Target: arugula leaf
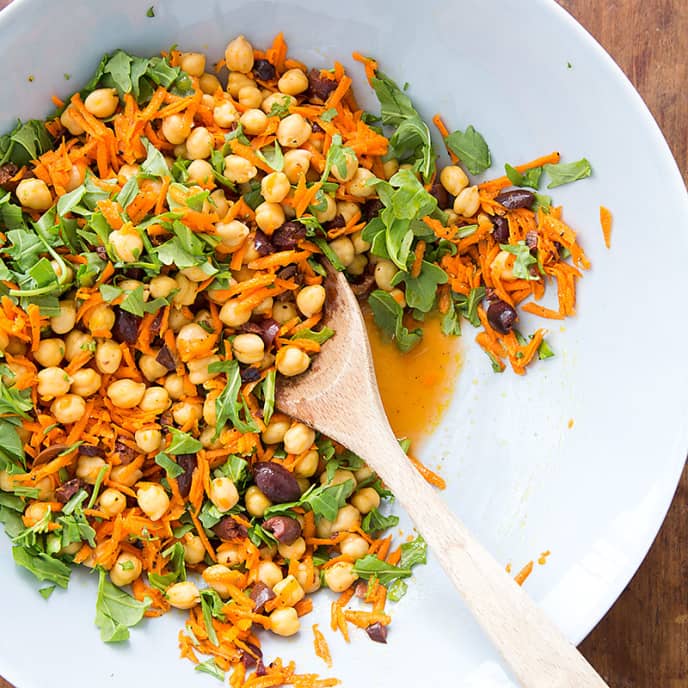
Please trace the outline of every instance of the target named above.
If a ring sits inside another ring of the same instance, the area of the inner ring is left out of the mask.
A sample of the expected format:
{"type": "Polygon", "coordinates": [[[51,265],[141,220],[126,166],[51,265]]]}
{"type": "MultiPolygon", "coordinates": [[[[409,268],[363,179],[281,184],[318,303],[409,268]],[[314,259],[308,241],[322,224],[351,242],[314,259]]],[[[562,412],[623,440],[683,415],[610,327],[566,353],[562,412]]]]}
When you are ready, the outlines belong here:
{"type": "Polygon", "coordinates": [[[475,327],[480,327],[480,320],[477,311],[478,307],[484,298],[487,290],[482,286],[471,289],[468,296],[454,293],[453,298],[461,314],[475,327]]]}
{"type": "Polygon", "coordinates": [[[543,170],[542,166],[529,169],[522,174],[514,167],[507,163],[505,166],[506,175],[514,186],[523,187],[529,187],[537,190],[539,187],[539,182],[543,170]]]}
{"type": "Polygon", "coordinates": [[[553,188],[589,177],[592,173],[592,169],[590,163],[585,157],[580,160],[569,163],[547,164],[544,165],[544,170],[549,176],[551,180],[547,187],[549,189],[553,188]]]}
{"type": "Polygon", "coordinates": [[[403,310],[390,294],[381,290],[374,290],[367,299],[372,310],[376,324],[387,334],[394,339],[400,351],[407,352],[419,343],[422,337],[422,330],[418,328],[410,332],[403,324],[403,310]]]}
{"type": "Polygon", "coordinates": [[[535,213],[537,213],[538,209],[542,208],[544,212],[549,213],[549,209],[551,208],[552,200],[550,196],[538,193],[534,193],[535,200],[530,209],[535,213]]]}
{"type": "Polygon", "coordinates": [[[369,534],[377,533],[388,529],[397,526],[399,522],[399,517],[393,514],[387,515],[382,514],[376,507],[364,517],[361,527],[364,531],[369,534]]]}
{"type": "Polygon", "coordinates": [[[53,141],[45,126],[45,122],[33,119],[23,123],[19,120],[12,131],[0,137],[0,165],[11,162],[20,167],[26,165],[32,160],[36,159],[52,148],[53,141]]]}
{"type": "Polygon", "coordinates": [[[411,577],[412,573],[411,569],[393,565],[380,560],[373,554],[369,554],[355,562],[353,571],[361,578],[368,580],[372,578],[377,578],[381,584],[387,586],[399,579],[411,577]]]}
{"type": "Polygon", "coordinates": [[[284,157],[280,145],[276,139],[272,147],[268,146],[257,151],[257,155],[269,165],[275,172],[281,172],[284,167],[284,157]]]}
{"type": "Polygon", "coordinates": [[[46,600],[50,598],[56,587],[55,585],[51,585],[39,589],[38,591],[41,596],[46,600]]]}
{"type": "Polygon", "coordinates": [[[146,14],[147,17],[151,18],[155,17],[155,15],[154,6],[150,6],[147,11],[146,14]]]}
{"type": "Polygon", "coordinates": [[[129,638],[129,628],[136,625],[142,620],[145,610],[150,606],[151,602],[149,598],[145,598],[144,602],[140,602],[107,580],[105,571],[99,568],[99,581],[96,608],[95,624],[100,630],[101,639],[105,642],[122,642],[129,638]]]}
{"type": "Polygon", "coordinates": [[[194,438],[189,434],[170,426],[168,429],[171,435],[171,441],[166,451],[174,455],[195,453],[201,450],[203,445],[200,441],[194,438]]]}
{"type": "Polygon", "coordinates": [[[0,226],[2,226],[4,231],[15,229],[27,229],[21,207],[11,202],[12,195],[8,192],[0,198],[0,226]]]}
{"type": "Polygon", "coordinates": [[[413,277],[407,272],[398,272],[392,280],[392,284],[396,285],[403,282],[406,286],[405,295],[408,306],[426,313],[430,311],[434,304],[437,286],[448,282],[448,277],[444,270],[438,266],[423,260],[421,264],[421,271],[417,277],[413,277]]]}
{"type": "Polygon", "coordinates": [[[184,474],[184,469],[179,465],[167,454],[163,452],[159,452],[155,457],[155,463],[163,468],[169,478],[176,478],[184,474]]]}
{"type": "Polygon", "coordinates": [[[428,181],[435,171],[435,153],[433,148],[429,129],[414,107],[411,100],[398,86],[394,81],[378,70],[371,81],[372,86],[381,105],[381,118],[383,125],[395,127],[395,131],[389,140],[389,154],[403,161],[408,161],[412,164],[416,164],[424,179],[428,181]]]}
{"type": "Polygon", "coordinates": [[[337,116],[338,112],[336,108],[330,108],[324,111],[320,116],[320,120],[321,119],[326,122],[330,122],[337,116]]]}
{"type": "Polygon", "coordinates": [[[209,638],[214,645],[218,646],[219,643],[215,629],[212,622],[213,617],[225,622],[226,618],[222,610],[225,604],[217,592],[211,588],[207,588],[200,592],[203,619],[209,638]]]}
{"type": "Polygon", "coordinates": [[[228,420],[231,421],[232,425],[242,433],[251,432],[258,432],[259,430],[246,405],[245,401],[238,399],[241,386],[241,379],[239,365],[236,360],[218,362],[209,366],[209,372],[225,372],[227,376],[226,386],[216,400],[216,437],[218,437],[228,420]],[[242,409],[245,420],[241,418],[242,409]]]}
{"type": "Polygon", "coordinates": [[[35,553],[19,545],[15,545],[12,549],[13,557],[16,564],[25,568],[33,574],[37,579],[49,581],[63,588],[67,588],[71,571],[70,567],[61,561],[52,557],[44,552],[35,553]]]}
{"type": "Polygon", "coordinates": [[[416,538],[401,545],[401,557],[399,563],[400,568],[411,568],[415,566],[427,563],[427,544],[422,536],[418,535],[416,538]]]}
{"type": "Polygon", "coordinates": [[[170,177],[170,170],[162,154],[145,136],[140,138],[147,152],[147,157],[141,164],[140,169],[141,173],[153,176],[162,177],[170,177]]]}
{"type": "Polygon", "coordinates": [[[532,275],[529,269],[531,265],[537,265],[537,260],[532,254],[529,247],[526,246],[525,241],[521,240],[514,245],[508,244],[500,244],[500,249],[517,256],[512,269],[515,277],[532,281],[540,279],[537,275],[532,275]]]}
{"type": "Polygon", "coordinates": [[[539,360],[544,360],[555,356],[555,353],[544,338],[538,348],[538,356],[539,360]]]}
{"type": "Polygon", "coordinates": [[[175,580],[186,580],[186,574],[185,553],[184,548],[181,542],[176,542],[162,552],[162,556],[168,559],[168,565],[171,569],[171,573],[175,575],[175,580]]]}
{"type": "Polygon", "coordinates": [[[343,145],[341,135],[336,134],[332,137],[332,141],[327,153],[325,165],[323,173],[321,177],[321,181],[326,181],[330,174],[330,171],[334,168],[342,178],[346,177],[348,166],[351,160],[358,160],[355,151],[351,148],[343,145]]]}
{"type": "Polygon", "coordinates": [[[404,580],[398,579],[388,587],[387,599],[394,602],[398,602],[406,593],[408,589],[408,586],[404,580]]]}
{"type": "Polygon", "coordinates": [[[320,344],[322,344],[334,336],[335,332],[330,328],[324,325],[320,330],[316,331],[307,328],[305,329],[297,330],[291,338],[294,339],[306,339],[314,341],[320,344]]]}
{"type": "Polygon", "coordinates": [[[317,518],[324,518],[329,521],[334,521],[340,508],[346,503],[346,499],[352,494],[356,485],[353,480],[347,480],[342,483],[330,486],[326,485],[321,486],[303,495],[299,503],[302,506],[308,506],[314,513],[317,518]]]}
{"type": "Polygon", "coordinates": [[[289,112],[291,101],[289,97],[285,95],[280,102],[275,101],[272,106],[270,112],[268,113],[268,117],[272,117],[277,116],[281,119],[287,116],[289,112]]]}
{"type": "Polygon", "coordinates": [[[276,370],[274,369],[267,373],[262,384],[263,402],[263,422],[267,425],[270,421],[274,412],[275,402],[276,374],[276,370]]]}
{"type": "Polygon", "coordinates": [[[220,681],[224,682],[226,675],[224,671],[218,667],[214,657],[210,657],[210,658],[195,665],[194,669],[196,671],[209,674],[220,681]]]}
{"type": "Polygon", "coordinates": [[[339,454],[336,454],[333,446],[331,453],[328,448],[328,458],[323,457],[326,461],[326,484],[330,484],[334,476],[335,472],[339,469],[344,469],[352,471],[358,470],[365,465],[363,460],[351,451],[347,450],[339,454]]]}
{"type": "Polygon", "coordinates": [[[446,144],[450,151],[459,157],[470,173],[475,174],[480,174],[490,167],[492,163],[489,148],[483,136],[470,124],[464,132],[457,130],[448,135],[445,139],[446,144]]]}
{"type": "Polygon", "coordinates": [[[454,304],[452,304],[446,314],[443,315],[440,326],[443,334],[447,336],[451,335],[454,336],[461,336],[461,327],[460,320],[457,314],[454,304]]]}
{"type": "Polygon", "coordinates": [[[15,538],[23,531],[25,527],[21,518],[22,513],[24,508],[24,504],[20,497],[0,492],[0,522],[4,525],[5,531],[10,538],[15,538]],[[16,502],[11,501],[16,499],[16,502]]]}
{"type": "Polygon", "coordinates": [[[211,502],[206,501],[203,505],[198,517],[204,528],[209,531],[227,514],[219,511],[211,502]]]}
{"type": "Polygon", "coordinates": [[[264,545],[271,546],[275,546],[278,542],[272,534],[262,528],[258,523],[255,523],[248,528],[248,537],[255,546],[260,548],[264,545]]]}
{"type": "Polygon", "coordinates": [[[228,456],[227,461],[214,471],[215,477],[227,477],[231,479],[237,487],[240,490],[249,479],[248,462],[244,459],[237,455],[232,454],[228,456]]]}

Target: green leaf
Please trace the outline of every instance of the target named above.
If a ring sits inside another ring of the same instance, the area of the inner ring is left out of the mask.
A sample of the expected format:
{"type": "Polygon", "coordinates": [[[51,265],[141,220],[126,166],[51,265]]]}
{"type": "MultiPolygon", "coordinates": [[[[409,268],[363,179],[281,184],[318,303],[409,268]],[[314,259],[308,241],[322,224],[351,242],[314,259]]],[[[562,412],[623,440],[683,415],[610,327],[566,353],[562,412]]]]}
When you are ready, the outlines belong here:
{"type": "Polygon", "coordinates": [[[526,171],[522,174],[514,167],[507,163],[505,166],[506,175],[514,186],[523,187],[529,187],[537,190],[539,187],[539,183],[543,168],[539,167],[532,168],[526,171]]]}
{"type": "Polygon", "coordinates": [[[38,158],[52,148],[53,142],[51,137],[45,127],[45,122],[38,120],[29,120],[23,123],[19,121],[14,129],[0,138],[0,165],[11,161],[20,167],[27,165],[30,161],[38,158]]]}
{"type": "Polygon", "coordinates": [[[399,517],[393,514],[387,515],[382,514],[376,507],[364,517],[361,527],[367,534],[373,534],[381,532],[398,525],[399,521],[399,517]]]}
{"type": "Polygon", "coordinates": [[[185,473],[184,469],[179,465],[167,454],[162,451],[155,456],[155,463],[163,468],[169,478],[176,478],[185,473]]]}
{"type": "Polygon", "coordinates": [[[144,162],[141,163],[140,172],[148,175],[160,177],[170,177],[170,171],[162,153],[145,137],[140,138],[147,152],[147,156],[144,162]]]}
{"type": "Polygon", "coordinates": [[[162,556],[168,559],[167,563],[175,577],[175,581],[177,580],[186,581],[186,575],[185,552],[183,544],[180,542],[176,542],[162,552],[162,556]]]}
{"type": "Polygon", "coordinates": [[[285,117],[289,114],[289,111],[291,100],[286,94],[285,97],[281,99],[281,102],[274,102],[269,113],[268,112],[268,117],[272,117],[277,116],[281,119],[285,117]]]}
{"type": "Polygon", "coordinates": [[[441,330],[444,335],[461,336],[461,329],[460,320],[456,312],[454,305],[452,304],[449,310],[443,316],[441,320],[441,330]]]}
{"type": "Polygon", "coordinates": [[[276,376],[276,370],[274,369],[268,372],[262,384],[263,402],[263,422],[267,425],[270,421],[274,412],[275,402],[276,376]]]}
{"type": "Polygon", "coordinates": [[[491,166],[491,155],[487,144],[483,136],[470,124],[464,132],[458,130],[451,133],[445,139],[446,144],[450,151],[459,157],[470,173],[475,174],[479,174],[483,172],[491,166]]]}
{"type": "Polygon", "coordinates": [[[404,580],[400,579],[394,582],[389,586],[387,595],[387,599],[394,602],[398,602],[406,593],[408,589],[408,586],[404,580]]]}
{"type": "Polygon", "coordinates": [[[480,327],[480,321],[477,310],[478,307],[484,298],[486,293],[485,288],[481,286],[471,289],[468,297],[461,294],[453,294],[453,298],[460,313],[475,327],[480,327]]]}
{"type": "Polygon", "coordinates": [[[50,598],[56,587],[56,585],[51,585],[39,589],[38,591],[41,596],[46,600],[50,598]]]}
{"type": "Polygon", "coordinates": [[[531,253],[530,248],[526,246],[525,241],[521,240],[514,245],[508,244],[499,244],[502,250],[515,255],[516,259],[513,266],[513,272],[515,277],[532,281],[540,279],[537,275],[532,275],[529,268],[533,265],[537,265],[537,259],[531,253]]]}
{"type": "Polygon", "coordinates": [[[555,353],[544,338],[538,348],[538,356],[539,360],[544,360],[555,356],[555,353]]]}
{"type": "Polygon", "coordinates": [[[330,108],[324,111],[320,116],[320,120],[321,119],[326,122],[330,122],[336,117],[338,112],[336,108],[330,108]]]}
{"type": "Polygon", "coordinates": [[[19,545],[15,545],[12,549],[13,557],[16,564],[25,568],[33,574],[37,579],[49,581],[63,588],[67,588],[71,571],[70,567],[61,561],[43,552],[33,553],[19,545]]]}
{"type": "Polygon", "coordinates": [[[150,6],[147,11],[146,14],[147,17],[151,18],[155,17],[155,15],[154,6],[150,6]]]}
{"type": "Polygon", "coordinates": [[[226,386],[216,400],[216,435],[218,437],[228,420],[232,423],[233,427],[242,432],[258,432],[259,428],[251,416],[245,403],[239,400],[241,384],[241,379],[239,366],[236,360],[219,362],[222,367],[218,367],[218,363],[209,365],[209,372],[226,372],[227,378],[226,386]],[[242,410],[245,419],[241,418],[242,410]]]}
{"type": "Polygon", "coordinates": [[[108,284],[100,284],[99,287],[99,291],[104,301],[108,303],[112,303],[116,299],[120,297],[123,293],[123,290],[121,288],[108,284]]]}
{"type": "Polygon", "coordinates": [[[401,557],[399,563],[400,568],[411,568],[415,566],[427,563],[427,544],[422,536],[418,535],[414,540],[405,543],[401,545],[401,557]]]}
{"type": "Polygon", "coordinates": [[[120,304],[120,308],[125,311],[129,312],[139,317],[143,316],[145,312],[144,307],[144,285],[139,285],[133,290],[129,292],[120,304]]]}
{"type": "Polygon", "coordinates": [[[537,213],[538,209],[542,208],[544,212],[549,213],[549,209],[551,208],[552,200],[550,196],[538,193],[534,193],[535,200],[530,209],[535,213],[537,213]]]}
{"type": "Polygon", "coordinates": [[[258,156],[266,162],[271,168],[277,172],[281,172],[284,167],[284,157],[280,146],[277,140],[275,140],[273,146],[268,146],[261,149],[257,152],[258,156]]]}
{"type": "Polygon", "coordinates": [[[226,618],[222,610],[225,604],[219,595],[215,590],[208,588],[200,592],[202,611],[204,622],[209,638],[214,645],[218,646],[219,644],[216,632],[211,619],[216,618],[224,622],[226,618]]]}
{"type": "Polygon", "coordinates": [[[200,441],[194,438],[189,434],[170,426],[168,429],[171,435],[171,441],[166,451],[171,454],[175,455],[184,454],[194,454],[202,449],[203,445],[200,441]]]}
{"type": "Polygon", "coordinates": [[[351,148],[343,145],[341,135],[336,134],[332,137],[332,141],[327,153],[325,167],[320,181],[326,181],[329,176],[330,172],[334,167],[341,177],[346,177],[349,162],[357,159],[355,151],[351,148]]]}
{"type": "Polygon", "coordinates": [[[352,494],[356,485],[354,480],[347,480],[339,484],[331,486],[326,485],[318,487],[302,496],[299,505],[304,506],[308,506],[314,513],[317,518],[324,518],[329,521],[334,521],[340,508],[344,506],[348,497],[352,494]]]}
{"type": "Polygon", "coordinates": [[[214,471],[215,477],[228,477],[237,487],[240,490],[249,479],[248,462],[244,459],[237,455],[232,454],[228,456],[227,461],[214,471]]]}
{"type": "Polygon", "coordinates": [[[210,658],[195,665],[194,669],[196,671],[209,674],[223,683],[226,677],[225,672],[220,669],[217,665],[214,657],[210,657],[210,658]]]}
{"type": "Polygon", "coordinates": [[[96,611],[95,624],[100,630],[101,639],[105,642],[122,642],[129,638],[129,628],[138,624],[142,619],[146,610],[150,605],[150,599],[146,598],[144,602],[140,602],[107,580],[105,571],[100,568],[98,591],[96,603],[96,611]]]}
{"type": "Polygon", "coordinates": [[[408,307],[427,313],[433,308],[438,285],[446,283],[448,278],[443,269],[438,266],[423,260],[421,264],[421,271],[417,277],[413,277],[407,272],[398,272],[392,281],[393,284],[406,283],[405,296],[408,307]]]}
{"type": "Polygon", "coordinates": [[[589,177],[592,173],[592,169],[590,163],[586,158],[582,158],[581,160],[569,163],[548,164],[544,165],[544,170],[550,178],[550,182],[546,187],[550,189],[582,179],[589,177]]]}
{"type": "Polygon", "coordinates": [[[412,573],[411,569],[393,565],[380,560],[374,555],[370,554],[356,561],[353,571],[361,578],[368,580],[372,578],[377,578],[381,584],[387,586],[399,579],[410,577],[412,573]]]}
{"type": "MultiPolygon", "coordinates": [[[[345,266],[341,262],[324,237],[319,236],[315,236],[311,239],[320,249],[325,257],[337,271],[341,271],[345,270],[345,266]]],[[[305,218],[301,218],[302,221],[305,218]]]]}
{"type": "Polygon", "coordinates": [[[403,310],[390,294],[381,290],[374,290],[367,299],[372,310],[376,324],[389,336],[393,338],[401,351],[407,352],[419,343],[422,337],[422,331],[418,328],[410,332],[403,324],[403,310]]]}
{"type": "Polygon", "coordinates": [[[324,325],[320,330],[316,331],[307,328],[295,331],[295,332],[291,339],[306,339],[314,341],[321,345],[335,335],[335,331],[324,325]]]}

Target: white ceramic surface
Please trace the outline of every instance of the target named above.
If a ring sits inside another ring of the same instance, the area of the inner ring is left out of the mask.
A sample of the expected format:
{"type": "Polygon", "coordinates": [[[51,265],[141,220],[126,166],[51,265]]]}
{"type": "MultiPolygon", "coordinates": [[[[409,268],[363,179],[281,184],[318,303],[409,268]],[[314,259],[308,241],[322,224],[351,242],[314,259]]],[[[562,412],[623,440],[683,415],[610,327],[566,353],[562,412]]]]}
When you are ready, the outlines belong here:
{"type": "MultiPolygon", "coordinates": [[[[554,328],[550,339],[558,357],[535,366],[525,378],[493,374],[467,326],[463,345],[466,359],[452,406],[422,455],[431,465],[440,464],[449,484],[445,497],[498,559],[519,566],[546,548],[553,551],[547,566],[537,567],[526,588],[573,641],[580,641],[614,601],[642,560],[669,506],[687,449],[688,367],[684,350],[688,325],[677,302],[683,298],[688,216],[687,194],[665,141],[638,95],[599,45],[560,8],[548,0],[396,0],[332,2],[244,0],[155,2],[155,19],[145,15],[153,0],[121,0],[111,3],[76,0],[17,0],[0,17],[0,130],[8,128],[16,116],[45,116],[52,92],[65,96],[89,77],[102,52],[120,47],[146,56],[175,43],[220,57],[227,40],[242,31],[260,46],[284,29],[293,55],[309,64],[325,66],[340,58],[353,73],[360,96],[367,91],[361,68],[348,58],[353,49],[377,57],[384,72],[411,85],[410,94],[428,120],[438,110],[454,129],[472,123],[485,135],[497,163],[524,161],[556,149],[569,161],[586,155],[594,166],[594,178],[555,190],[594,265],[580,286],[579,317],[554,328]],[[614,212],[613,250],[605,250],[597,217],[601,202],[614,212]]],[[[101,645],[93,623],[96,580],[86,575],[75,575],[67,593],[57,591],[47,603],[37,593],[37,582],[12,564],[7,537],[0,535],[0,576],[3,600],[0,628],[0,672],[21,688],[119,686],[212,686],[215,681],[177,658],[176,633],[183,624],[182,613],[144,624],[125,646],[101,645]]],[[[393,609],[394,620],[387,647],[374,644],[356,631],[349,647],[327,630],[335,658],[334,673],[348,686],[455,685],[470,688],[514,685],[433,561],[416,575],[407,597],[393,609]]],[[[267,654],[296,658],[302,670],[329,673],[313,654],[309,618],[300,638],[267,643],[267,654]]],[[[326,592],[312,619],[327,628],[326,592]]]]}

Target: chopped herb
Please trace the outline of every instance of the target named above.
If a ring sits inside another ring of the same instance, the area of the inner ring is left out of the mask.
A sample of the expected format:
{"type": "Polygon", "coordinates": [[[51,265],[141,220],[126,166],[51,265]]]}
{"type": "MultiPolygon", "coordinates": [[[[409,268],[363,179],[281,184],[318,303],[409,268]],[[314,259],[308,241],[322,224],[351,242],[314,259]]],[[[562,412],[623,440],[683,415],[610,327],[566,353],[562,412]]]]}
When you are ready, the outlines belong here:
{"type": "Polygon", "coordinates": [[[155,463],[160,466],[165,470],[168,477],[175,479],[185,473],[183,468],[179,465],[167,454],[162,451],[155,456],[155,463]]]}
{"type": "Polygon", "coordinates": [[[171,442],[166,451],[174,455],[195,453],[201,450],[203,447],[202,443],[194,437],[171,426],[168,428],[171,435],[171,442]]]}
{"type": "Polygon", "coordinates": [[[225,672],[220,669],[217,665],[214,657],[210,657],[210,658],[195,665],[195,671],[209,674],[223,683],[225,679],[225,672]]]}
{"type": "Polygon", "coordinates": [[[320,115],[320,119],[326,122],[330,122],[336,117],[338,112],[336,108],[330,108],[325,111],[320,115]]]}
{"type": "Polygon", "coordinates": [[[241,385],[241,378],[239,366],[237,360],[232,360],[211,364],[208,372],[225,372],[227,376],[226,386],[216,400],[216,437],[218,437],[227,422],[230,421],[234,427],[242,433],[260,431],[252,417],[245,401],[238,399],[241,385]]]}
{"type": "Polygon", "coordinates": [[[393,514],[387,515],[382,514],[376,507],[364,517],[361,527],[367,534],[372,534],[380,532],[396,526],[399,522],[399,517],[393,514]]]}
{"type": "Polygon", "coordinates": [[[41,596],[46,600],[50,598],[56,587],[56,585],[51,585],[39,589],[38,591],[41,596]]]}
{"type": "Polygon", "coordinates": [[[549,345],[547,341],[544,338],[538,348],[538,359],[543,360],[556,356],[554,352],[549,345]]]}
{"type": "Polygon", "coordinates": [[[507,163],[505,166],[506,175],[514,186],[523,187],[529,187],[537,190],[539,187],[539,183],[543,170],[542,166],[529,169],[522,174],[518,170],[507,163]]]}
{"type": "Polygon", "coordinates": [[[151,18],[155,17],[155,13],[154,6],[150,6],[147,11],[146,14],[147,17],[151,18]]]}
{"type": "Polygon", "coordinates": [[[591,165],[587,159],[583,158],[581,160],[569,163],[548,164],[544,165],[544,170],[550,178],[550,182],[546,187],[550,189],[582,179],[589,177],[592,172],[591,165]]]}

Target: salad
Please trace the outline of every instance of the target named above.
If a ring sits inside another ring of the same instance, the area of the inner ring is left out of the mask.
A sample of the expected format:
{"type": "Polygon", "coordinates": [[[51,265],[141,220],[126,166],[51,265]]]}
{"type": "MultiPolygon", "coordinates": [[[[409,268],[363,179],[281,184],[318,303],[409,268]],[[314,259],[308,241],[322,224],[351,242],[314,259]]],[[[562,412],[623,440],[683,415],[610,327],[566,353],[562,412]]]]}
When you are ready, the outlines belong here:
{"type": "MultiPolygon", "coordinates": [[[[45,597],[68,583],[73,566],[89,567],[99,578],[95,622],[105,643],[125,641],[131,626],[175,608],[189,611],[179,642],[182,656],[233,686],[332,686],[338,680],[297,673],[293,662],[262,658],[260,634],[294,635],[302,629],[319,587],[340,595],[332,604],[332,629],[349,638],[350,627],[362,628],[374,642],[386,642],[390,617],[385,605],[402,598],[413,569],[427,559],[422,537],[393,543],[389,490],[360,458],[274,408],[278,377],[302,375],[334,332],[321,324],[326,303],[324,259],[343,272],[380,327],[403,353],[419,345],[425,320],[439,317],[446,336],[458,336],[467,320],[495,370],[522,374],[533,361],[553,356],[542,327],[529,334],[518,331],[518,311],[558,320],[575,313],[575,285],[590,264],[558,207],[538,188],[546,177],[549,189],[591,175],[588,160],[561,164],[558,153],[505,169],[507,175],[476,184],[469,176],[484,173],[493,163],[486,141],[472,125],[449,133],[439,116],[434,118],[452,161],[439,169],[430,131],[406,93],[369,58],[355,54],[380,102],[380,115],[360,110],[344,66],[313,70],[289,57],[282,33],[262,52],[241,35],[228,43],[223,60],[211,67],[203,53],[171,51],[146,59],[118,51],[104,56],[90,82],[64,102],[54,97],[56,112],[44,121],[21,122],[0,140],[0,406],[0,518],[12,542],[13,560],[47,584],[38,591],[45,597]],[[551,284],[556,284],[557,309],[538,303],[551,284]]],[[[331,665],[325,635],[312,627],[316,653],[331,665]]],[[[426,478],[438,485],[440,478],[419,465],[426,478]]]]}

